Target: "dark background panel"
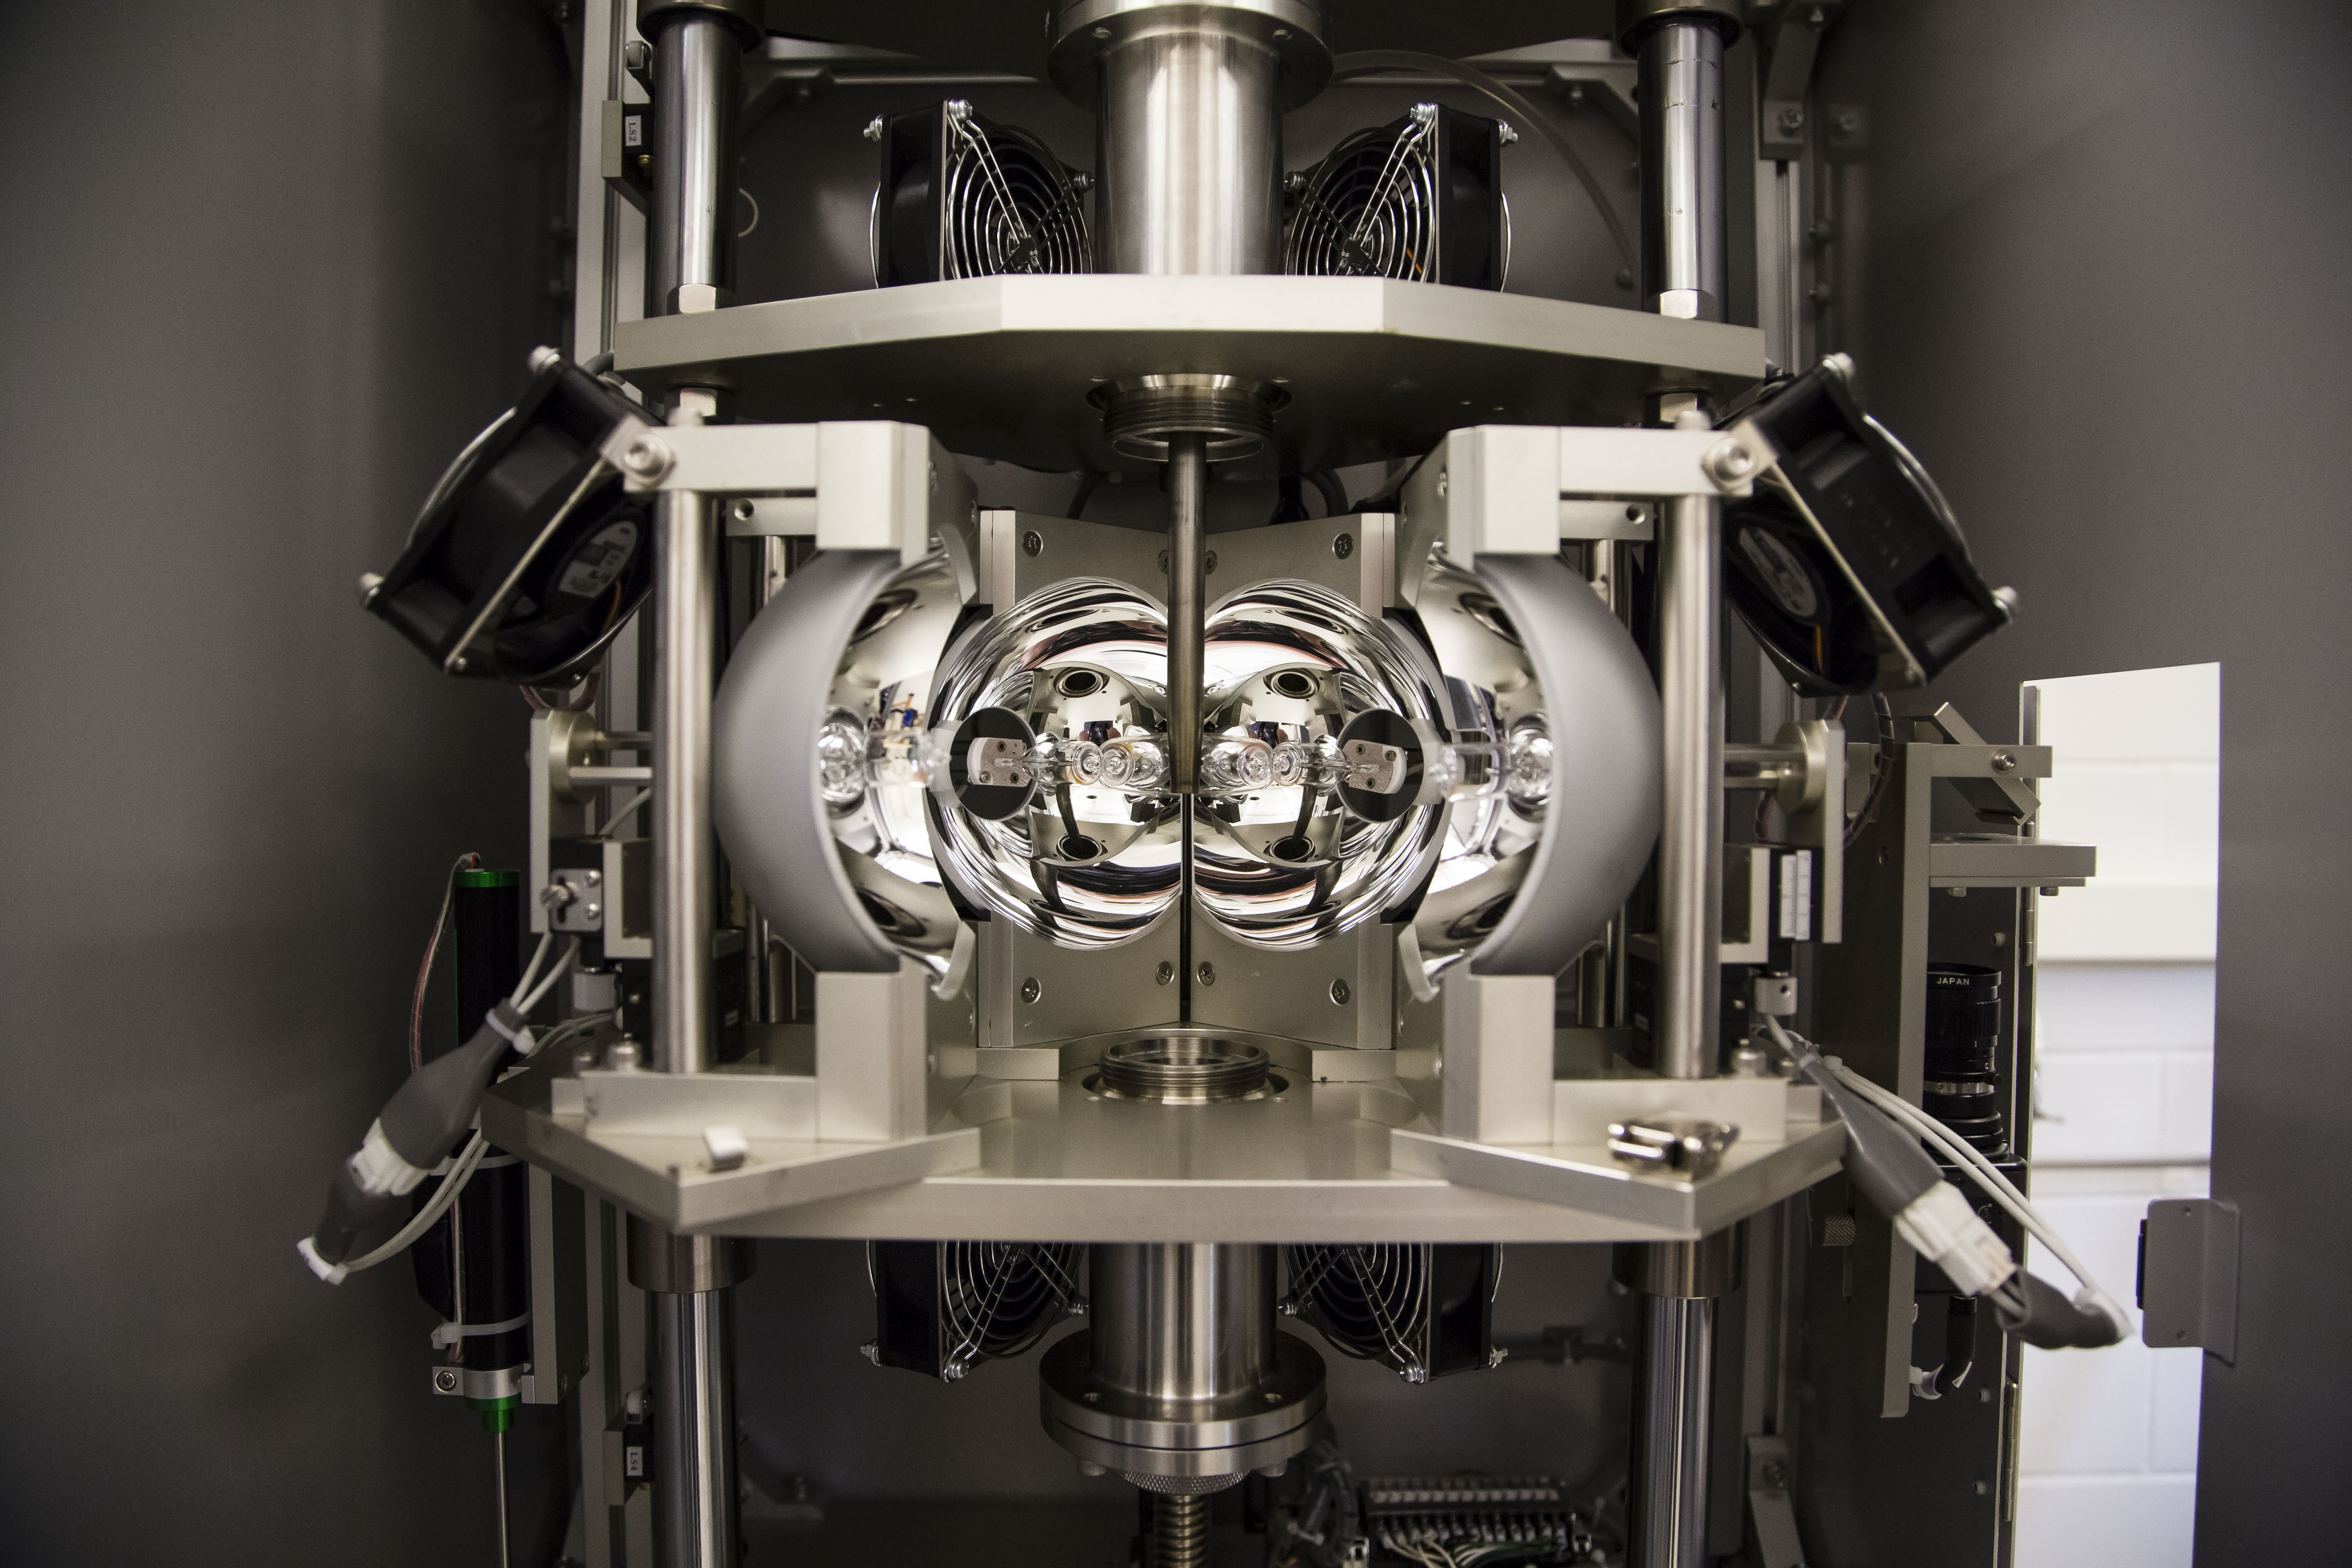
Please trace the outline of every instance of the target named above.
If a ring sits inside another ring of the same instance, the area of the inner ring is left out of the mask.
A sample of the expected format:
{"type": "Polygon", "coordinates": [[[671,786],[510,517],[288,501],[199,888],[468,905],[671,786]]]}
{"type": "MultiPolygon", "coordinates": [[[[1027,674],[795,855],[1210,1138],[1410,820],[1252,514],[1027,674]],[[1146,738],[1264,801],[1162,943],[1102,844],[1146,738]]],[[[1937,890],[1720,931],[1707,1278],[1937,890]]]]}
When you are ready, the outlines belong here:
{"type": "MultiPolygon", "coordinates": [[[[511,866],[522,849],[524,707],[513,690],[451,683],[354,605],[357,574],[386,565],[440,466],[522,385],[527,351],[557,331],[566,130],[561,40],[528,0],[362,0],[204,5],[13,5],[0,67],[0,209],[10,215],[0,255],[0,425],[9,462],[0,625],[6,666],[0,996],[7,1042],[0,1359],[13,1414],[0,1429],[0,1561],[32,1565],[492,1563],[490,1442],[461,1404],[427,1392],[430,1325],[404,1264],[328,1289],[295,1256],[332,1172],[404,1071],[407,992],[448,863],[468,847],[511,866]]],[[[545,1468],[562,1466],[550,1418],[516,1439],[522,1542],[549,1549],[545,1468]]]]}
{"type": "Polygon", "coordinates": [[[1822,106],[1858,114],[1832,142],[1824,342],[1857,354],[1870,404],[1915,448],[1950,494],[1989,580],[2021,589],[2020,622],[1963,659],[1939,688],[1990,737],[2014,737],[2021,680],[2219,659],[2223,675],[2220,956],[2212,1192],[2241,1206],[2244,1251],[2236,1365],[2206,1358],[2199,1495],[2199,1561],[2212,1563],[2332,1561],[2352,1535],[2352,1500],[2340,1482],[2352,1446],[2352,1346],[2337,1310],[2352,1282],[2352,1223],[2344,1172],[2326,1157],[2352,1084],[2336,1003],[2352,771],[2352,651],[2340,601],[2352,570],[2338,465],[2352,395],[2352,312],[2342,274],[2352,247],[2352,13],[2327,4],[1879,3],[1853,5],[1823,54],[1822,106]]]}

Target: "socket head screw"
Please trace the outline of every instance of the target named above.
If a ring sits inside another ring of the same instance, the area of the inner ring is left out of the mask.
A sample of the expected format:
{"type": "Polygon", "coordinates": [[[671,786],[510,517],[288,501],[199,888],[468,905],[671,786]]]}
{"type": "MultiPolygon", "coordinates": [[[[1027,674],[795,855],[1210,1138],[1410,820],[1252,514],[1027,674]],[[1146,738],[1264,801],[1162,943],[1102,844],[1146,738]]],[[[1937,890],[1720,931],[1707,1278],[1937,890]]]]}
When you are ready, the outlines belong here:
{"type": "Polygon", "coordinates": [[[1734,485],[1748,479],[1759,468],[1756,455],[1746,446],[1734,438],[1720,443],[1709,450],[1703,458],[1703,465],[1709,476],[1720,485],[1734,485]]]}
{"type": "Polygon", "coordinates": [[[624,469],[633,476],[645,480],[657,479],[669,471],[675,461],[674,454],[666,443],[651,433],[636,436],[623,451],[620,461],[624,469]]]}
{"type": "Polygon", "coordinates": [[[1024,1003],[1034,1004],[1038,1001],[1042,994],[1042,987],[1039,981],[1033,976],[1024,979],[1020,992],[1024,1003]]]}

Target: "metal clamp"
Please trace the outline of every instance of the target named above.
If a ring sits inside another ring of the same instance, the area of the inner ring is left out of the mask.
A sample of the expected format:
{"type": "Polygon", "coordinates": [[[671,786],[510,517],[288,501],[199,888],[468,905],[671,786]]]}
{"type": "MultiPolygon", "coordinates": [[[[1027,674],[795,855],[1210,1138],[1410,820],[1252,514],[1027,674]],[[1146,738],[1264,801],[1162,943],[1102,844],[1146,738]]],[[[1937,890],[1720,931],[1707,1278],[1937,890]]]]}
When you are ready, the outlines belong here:
{"type": "Polygon", "coordinates": [[[1696,1179],[1710,1174],[1740,1133],[1737,1125],[1693,1118],[1659,1118],[1655,1120],[1611,1123],[1609,1130],[1609,1152],[1619,1163],[1642,1170],[1674,1173],[1696,1179]]]}

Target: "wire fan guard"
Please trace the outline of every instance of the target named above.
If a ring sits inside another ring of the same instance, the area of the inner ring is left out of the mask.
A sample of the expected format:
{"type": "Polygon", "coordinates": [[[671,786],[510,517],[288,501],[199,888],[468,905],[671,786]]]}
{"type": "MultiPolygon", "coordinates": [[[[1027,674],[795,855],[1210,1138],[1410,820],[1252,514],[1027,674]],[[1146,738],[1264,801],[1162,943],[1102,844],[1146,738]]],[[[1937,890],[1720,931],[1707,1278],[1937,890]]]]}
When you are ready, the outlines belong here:
{"type": "Polygon", "coordinates": [[[968,112],[955,114],[950,106],[949,153],[942,195],[942,271],[948,279],[1019,273],[1077,273],[1091,270],[1091,259],[1077,185],[1044,145],[1016,128],[991,125],[968,112]]]}
{"type": "Polygon", "coordinates": [[[1304,1318],[1342,1353],[1382,1363],[1413,1384],[1458,1370],[1493,1364],[1490,1303],[1500,1272],[1499,1247],[1483,1245],[1385,1244],[1365,1245],[1299,1244],[1285,1247],[1290,1289],[1285,1309],[1304,1318]]]}
{"type": "Polygon", "coordinates": [[[1018,1355],[1034,1346],[1065,1314],[1078,1309],[1076,1243],[942,1242],[877,1242],[869,1245],[869,1260],[877,1300],[879,1334],[868,1354],[879,1364],[902,1367],[956,1382],[982,1361],[1018,1355]]]}
{"type": "Polygon", "coordinates": [[[1500,289],[1507,271],[1507,218],[1496,173],[1502,130],[1496,122],[1422,103],[1394,123],[1353,133],[1304,176],[1295,175],[1295,203],[1286,237],[1286,270],[1293,275],[1382,277],[1402,280],[1451,283],[1500,289]]]}

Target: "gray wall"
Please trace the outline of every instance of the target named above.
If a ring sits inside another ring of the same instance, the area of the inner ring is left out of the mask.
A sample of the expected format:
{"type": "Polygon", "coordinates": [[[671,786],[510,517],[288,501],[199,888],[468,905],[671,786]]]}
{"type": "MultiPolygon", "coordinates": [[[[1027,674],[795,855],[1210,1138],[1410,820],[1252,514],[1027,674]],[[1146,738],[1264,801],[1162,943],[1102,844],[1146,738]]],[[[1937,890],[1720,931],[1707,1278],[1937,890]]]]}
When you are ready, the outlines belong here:
{"type": "Polygon", "coordinates": [[[355,574],[387,563],[438,467],[520,387],[527,349],[552,331],[551,196],[563,185],[561,40],[529,0],[353,0],[11,5],[1,62],[0,439],[7,457],[0,626],[7,668],[0,981],[8,1079],[0,1100],[0,1213],[9,1256],[0,1277],[0,1560],[17,1564],[492,1563],[489,1441],[458,1404],[426,1392],[430,1323],[404,1265],[328,1289],[295,1256],[331,1173],[403,1072],[407,989],[448,861],[467,847],[510,865],[520,846],[522,703],[511,689],[459,688],[353,606],[355,574]]]}
{"type": "Polygon", "coordinates": [[[2220,659],[2223,676],[2220,969],[2213,1193],[2241,1205],[2245,1249],[2237,1365],[2206,1360],[2197,1552],[2200,1563],[2339,1562],[2351,1530],[2352,1342],[2344,1316],[2352,1278],[2352,1184],[2336,1152],[2352,1086],[2341,996],[2352,760],[2352,649],[2342,602],[2352,567],[2340,464],[2352,410],[2352,13],[2338,4],[2115,4],[2086,0],[1861,0],[1833,36],[1824,58],[1823,101],[1864,110],[1831,244],[1830,341],[1857,353],[1871,402],[1948,489],[1988,577],[2022,591],[2021,622],[1952,670],[1942,690],[1990,735],[2014,737],[2021,679],[2220,659]]]}

